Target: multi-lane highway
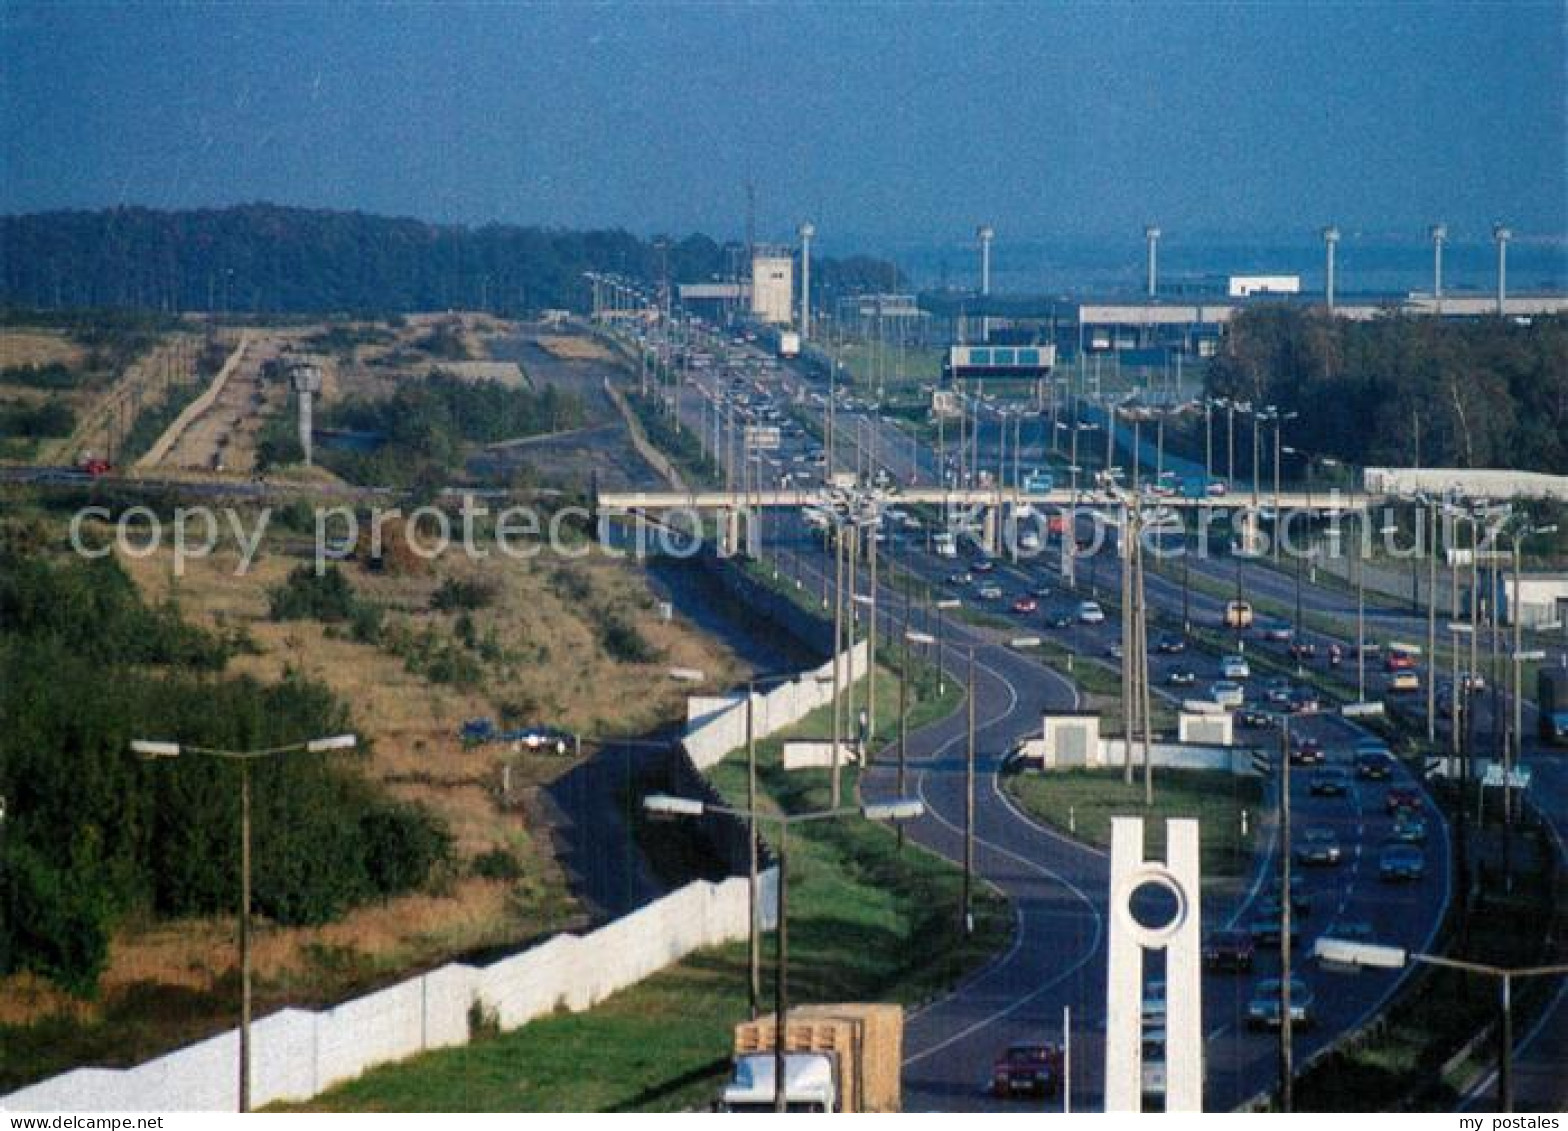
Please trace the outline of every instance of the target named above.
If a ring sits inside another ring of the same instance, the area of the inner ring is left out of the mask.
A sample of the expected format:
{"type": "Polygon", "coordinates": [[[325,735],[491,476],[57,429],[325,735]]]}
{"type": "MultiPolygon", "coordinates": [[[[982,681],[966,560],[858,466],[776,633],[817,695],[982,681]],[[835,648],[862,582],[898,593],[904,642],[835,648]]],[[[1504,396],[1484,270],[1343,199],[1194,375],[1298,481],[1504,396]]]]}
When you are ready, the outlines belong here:
{"type": "MultiPolygon", "coordinates": [[[[972,1109],[992,1102],[982,1095],[994,1057],[1010,1042],[1026,1038],[1061,1040],[1064,1008],[1071,1010],[1075,1052],[1074,1103],[1090,1109],[1100,1104],[1099,1041],[1103,1030],[1107,867],[1104,854],[1033,822],[1009,800],[998,781],[1004,755],[1018,738],[1037,731],[1042,710],[1073,707],[1077,691],[1060,675],[1005,644],[1010,635],[950,618],[943,623],[946,663],[954,679],[962,676],[968,647],[975,647],[978,772],[975,814],[976,871],[1010,897],[1019,921],[1009,951],[953,994],[912,1017],[908,1039],[905,1104],[912,1109],[972,1109]]],[[[1301,951],[1320,933],[1355,934],[1417,949],[1430,943],[1448,895],[1446,829],[1428,805],[1424,877],[1398,885],[1378,879],[1378,859],[1393,823],[1383,803],[1390,785],[1414,786],[1403,777],[1385,783],[1351,779],[1345,796],[1314,796],[1309,770],[1292,774],[1296,827],[1339,842],[1342,863],[1303,871],[1301,951]]],[[[1252,975],[1210,974],[1205,978],[1208,1106],[1225,1109],[1271,1087],[1276,1078],[1275,1038],[1245,1026],[1246,1005],[1260,979],[1277,969],[1277,958],[1264,946],[1252,975]]],[[[930,810],[911,832],[921,843],[956,860],[963,858],[965,732],[961,715],[941,722],[911,738],[913,783],[930,810]]],[[[1398,974],[1336,976],[1304,960],[1296,969],[1313,990],[1314,1023],[1297,1037],[1300,1059],[1366,1019],[1391,992],[1398,974]]],[[[1080,595],[1065,589],[1051,556],[1017,566],[1000,564],[991,576],[1004,588],[999,613],[1016,594],[1049,590],[1037,611],[1018,618],[1032,632],[1044,633],[1074,609],[1080,595]]],[[[1232,889],[1204,901],[1208,926],[1251,928],[1269,894],[1276,841],[1271,821],[1267,829],[1270,854],[1239,893],[1232,889]]],[[[769,522],[767,553],[814,588],[822,582],[823,545],[801,523],[769,522]]],[[[954,563],[931,555],[920,535],[885,542],[886,559],[938,589],[954,563]]],[[[1324,714],[1303,719],[1294,731],[1321,744],[1330,763],[1348,769],[1356,730],[1342,719],[1324,714]]],[[[1219,658],[1192,645],[1179,655],[1152,658],[1151,682],[1162,685],[1176,666],[1190,669],[1201,686],[1220,678],[1219,658]]],[[[809,397],[799,376],[774,371],[773,380],[745,381],[744,400],[762,404],[809,397]]],[[[1114,623],[1073,627],[1072,646],[1084,657],[1107,656],[1119,633],[1114,623]]],[[[798,433],[769,456],[773,478],[810,464],[815,444],[798,433]]],[[[926,462],[930,455],[900,435],[878,444],[894,477],[926,462]]],[[[697,381],[702,395],[722,404],[742,386],[718,369],[697,381]]],[[[1150,603],[1169,613],[1180,594],[1151,576],[1150,603]]],[[[1195,593],[1192,614],[1216,624],[1221,602],[1195,593]]],[[[1107,589],[1116,586],[1114,559],[1095,564],[1107,589]]],[[[872,773],[867,789],[887,790],[890,771],[872,773]]],[[[884,423],[867,414],[860,441],[884,423]]],[[[974,604],[973,586],[964,585],[959,600],[974,604]]],[[[1278,740],[1263,732],[1255,736],[1266,749],[1278,740]]],[[[880,598],[894,606],[891,589],[880,598]]]]}

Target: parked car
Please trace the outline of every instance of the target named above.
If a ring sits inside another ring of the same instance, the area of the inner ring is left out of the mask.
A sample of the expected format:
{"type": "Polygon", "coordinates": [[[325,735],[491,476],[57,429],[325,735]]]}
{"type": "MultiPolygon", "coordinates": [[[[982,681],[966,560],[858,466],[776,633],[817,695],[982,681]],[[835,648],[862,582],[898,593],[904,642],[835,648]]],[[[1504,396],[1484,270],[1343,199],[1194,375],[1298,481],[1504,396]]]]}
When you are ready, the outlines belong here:
{"type": "Polygon", "coordinates": [[[1221,930],[1210,933],[1203,943],[1202,956],[1204,967],[1211,972],[1249,972],[1254,965],[1255,945],[1248,932],[1237,930],[1221,930]]]}
{"type": "Polygon", "coordinates": [[[1062,1051],[1057,1045],[1045,1042],[1012,1044],[994,1061],[991,1088],[993,1095],[1002,1098],[1023,1094],[1050,1096],[1059,1093],[1062,1083],[1062,1051]]]}
{"type": "Polygon", "coordinates": [[[1244,680],[1250,678],[1250,668],[1245,658],[1239,655],[1226,655],[1221,662],[1221,674],[1227,680],[1244,680]]]}
{"type": "Polygon", "coordinates": [[[1190,687],[1195,685],[1196,675],[1191,669],[1183,668],[1175,668],[1170,671],[1166,678],[1168,684],[1174,687],[1190,687]]]}
{"type": "Polygon", "coordinates": [[[1296,845],[1294,850],[1296,861],[1307,866],[1334,866],[1341,862],[1342,852],[1337,835],[1331,828],[1316,826],[1306,830],[1300,843],[1296,845]]]}
{"type": "Polygon", "coordinates": [[[1386,882],[1415,881],[1423,877],[1425,864],[1423,851],[1415,845],[1403,843],[1396,843],[1384,847],[1380,855],[1379,864],[1379,878],[1386,882]]]}
{"type": "Polygon", "coordinates": [[[1350,779],[1346,771],[1338,767],[1326,767],[1314,771],[1309,780],[1309,793],[1314,796],[1347,796],[1350,789],[1350,779]]]}
{"type": "Polygon", "coordinates": [[[1083,624],[1100,624],[1105,622],[1105,614],[1097,601],[1081,601],[1077,607],[1076,615],[1079,622],[1083,624]]]}
{"type": "MultiPolygon", "coordinates": [[[[1268,978],[1259,981],[1247,1006],[1247,1021],[1250,1028],[1277,1028],[1281,1026],[1284,1013],[1282,979],[1268,978]]],[[[1304,980],[1292,977],[1289,983],[1290,1006],[1289,1011],[1292,1026],[1310,1026],[1313,1022],[1313,995],[1304,980]]]]}
{"type": "Polygon", "coordinates": [[[1213,701],[1224,707],[1233,709],[1242,707],[1244,700],[1244,690],[1240,684],[1229,680],[1221,680],[1212,684],[1210,688],[1210,696],[1213,701]]]}
{"type": "Polygon", "coordinates": [[[1021,595],[1012,602],[1012,611],[1016,614],[1024,615],[1035,613],[1038,609],[1038,602],[1035,597],[1028,595],[1021,595]]]}

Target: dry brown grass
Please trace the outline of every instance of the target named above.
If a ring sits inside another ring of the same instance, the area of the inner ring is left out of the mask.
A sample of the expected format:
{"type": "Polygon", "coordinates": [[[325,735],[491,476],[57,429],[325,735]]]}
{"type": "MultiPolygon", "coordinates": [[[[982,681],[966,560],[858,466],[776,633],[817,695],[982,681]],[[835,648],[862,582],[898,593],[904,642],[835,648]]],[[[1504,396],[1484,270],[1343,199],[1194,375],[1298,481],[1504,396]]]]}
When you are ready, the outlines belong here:
{"type": "MultiPolygon", "coordinates": [[[[465,749],[455,736],[464,717],[500,714],[500,701],[536,703],[534,720],[585,733],[633,733],[684,714],[684,696],[691,688],[668,679],[668,666],[701,667],[716,684],[732,678],[739,665],[726,651],[679,622],[661,622],[639,572],[601,556],[565,566],[559,561],[471,563],[451,556],[430,576],[387,576],[348,566],[357,593],[386,607],[388,619],[449,630],[455,616],[430,612],[430,595],[446,575],[487,581],[497,590],[493,606],[472,614],[481,631],[490,627],[529,656],[510,675],[469,691],[431,684],[380,647],[352,642],[314,622],[275,623],[268,618],[267,591],[302,560],[285,552],[291,539],[278,534],[245,577],[236,577],[237,555],[225,551],[188,563],[185,577],[175,578],[166,554],[123,563],[149,601],[174,597],[187,619],[216,628],[244,628],[260,651],[231,660],[229,671],[274,681],[290,666],[328,685],[349,703],[369,751],[363,771],[399,798],[425,803],[449,824],[460,863],[434,889],[359,908],[334,923],[312,929],[258,925],[254,955],[261,1007],[333,1000],[412,968],[429,966],[477,949],[513,944],[581,922],[547,835],[529,825],[531,793],[563,772],[571,761],[488,746],[465,749]],[[662,654],[656,665],[617,664],[603,653],[587,607],[618,607],[662,654]],[[523,879],[509,883],[469,877],[466,861],[498,845],[510,849],[522,864],[523,879]],[[581,601],[561,596],[560,570],[576,572],[588,591],[581,601]],[[513,803],[500,802],[501,766],[512,762],[513,803]]],[[[110,1021],[150,985],[219,996],[233,980],[236,960],[231,916],[122,924],[114,937],[98,1000],[77,1002],[33,978],[0,981],[0,1025],[60,1014],[86,1023],[110,1021]]]]}
{"type": "Polygon", "coordinates": [[[7,329],[0,332],[0,368],[25,365],[44,365],[57,362],[72,366],[79,364],[86,354],[83,348],[61,332],[39,329],[7,329]]]}
{"type": "Polygon", "coordinates": [[[605,347],[592,339],[583,336],[539,335],[536,340],[539,346],[557,358],[570,361],[610,361],[614,358],[605,347]]]}

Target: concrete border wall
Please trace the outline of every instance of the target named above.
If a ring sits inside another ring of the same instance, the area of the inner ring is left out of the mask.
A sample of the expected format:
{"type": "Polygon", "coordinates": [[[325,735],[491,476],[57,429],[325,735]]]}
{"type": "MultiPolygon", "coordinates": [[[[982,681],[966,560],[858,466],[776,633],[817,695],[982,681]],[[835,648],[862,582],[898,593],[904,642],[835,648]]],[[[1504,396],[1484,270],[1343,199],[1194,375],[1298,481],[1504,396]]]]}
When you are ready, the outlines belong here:
{"type": "MultiPolygon", "coordinates": [[[[514,1028],[563,1007],[576,1013],[697,950],[745,938],[749,929],[747,880],[733,877],[719,883],[696,881],[587,935],[561,934],[536,947],[483,967],[454,963],[323,1011],[285,1009],[258,1020],[253,1027],[253,1104],[258,1107],[281,1101],[304,1101],[375,1066],[434,1049],[466,1044],[472,1008],[494,1012],[503,1030],[514,1028]]],[[[79,1068],[0,1098],[0,1106],[14,1111],[236,1111],[238,1031],[231,1030],[129,1069],[79,1068]]],[[[761,909],[765,929],[774,923],[776,870],[762,873],[761,909]]]]}
{"type": "Polygon", "coordinates": [[[152,468],[162,462],[174,444],[195,419],[207,411],[221,394],[229,378],[240,362],[250,342],[250,331],[243,330],[238,343],[208,387],[187,405],[147,452],[134,463],[136,469],[152,468]]]}

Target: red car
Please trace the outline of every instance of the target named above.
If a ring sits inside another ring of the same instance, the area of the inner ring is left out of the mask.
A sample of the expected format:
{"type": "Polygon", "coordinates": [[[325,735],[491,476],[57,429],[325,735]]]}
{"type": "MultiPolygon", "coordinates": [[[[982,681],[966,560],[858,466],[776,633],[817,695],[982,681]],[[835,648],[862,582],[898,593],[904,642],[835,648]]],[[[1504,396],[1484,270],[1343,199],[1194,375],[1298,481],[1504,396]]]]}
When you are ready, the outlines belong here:
{"type": "Polygon", "coordinates": [[[1422,808],[1422,796],[1420,790],[1411,786],[1397,786],[1389,788],[1385,796],[1385,811],[1391,815],[1401,812],[1419,812],[1422,808]]]}
{"type": "Polygon", "coordinates": [[[1016,598],[1012,604],[1012,611],[1017,614],[1032,614],[1038,610],[1038,602],[1033,596],[1023,595],[1016,598]]]}
{"type": "Polygon", "coordinates": [[[1385,671],[1392,673],[1398,671],[1411,670],[1415,668],[1417,662],[1413,656],[1405,652],[1391,651],[1385,661],[1385,671]]]}
{"type": "Polygon", "coordinates": [[[1062,1052],[1056,1045],[1048,1043],[1024,1043],[1010,1046],[994,1063],[992,1079],[992,1091],[995,1096],[1003,1098],[1022,1093],[1029,1093],[1046,1096],[1057,1094],[1060,1090],[1062,1081],[1062,1052]]]}

